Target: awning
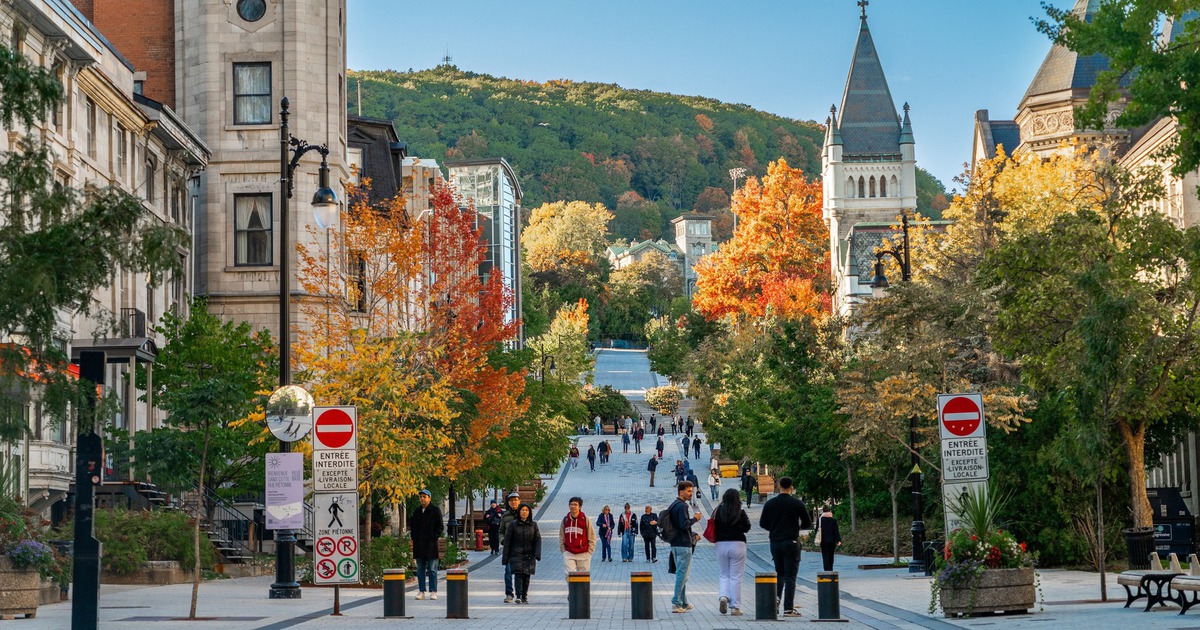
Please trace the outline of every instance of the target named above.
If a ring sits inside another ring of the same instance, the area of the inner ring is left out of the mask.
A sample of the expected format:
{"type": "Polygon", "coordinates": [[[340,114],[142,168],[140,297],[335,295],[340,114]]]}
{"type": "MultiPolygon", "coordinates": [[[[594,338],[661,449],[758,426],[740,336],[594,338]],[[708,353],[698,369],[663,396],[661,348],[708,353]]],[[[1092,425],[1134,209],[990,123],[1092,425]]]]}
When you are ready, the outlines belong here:
{"type": "Polygon", "coordinates": [[[131,358],[140,363],[152,363],[156,360],[157,352],[157,347],[153,339],[146,337],[133,338],[101,339],[77,339],[72,341],[71,357],[72,363],[78,363],[81,351],[88,350],[103,351],[106,356],[106,363],[113,364],[130,363],[131,358]]]}

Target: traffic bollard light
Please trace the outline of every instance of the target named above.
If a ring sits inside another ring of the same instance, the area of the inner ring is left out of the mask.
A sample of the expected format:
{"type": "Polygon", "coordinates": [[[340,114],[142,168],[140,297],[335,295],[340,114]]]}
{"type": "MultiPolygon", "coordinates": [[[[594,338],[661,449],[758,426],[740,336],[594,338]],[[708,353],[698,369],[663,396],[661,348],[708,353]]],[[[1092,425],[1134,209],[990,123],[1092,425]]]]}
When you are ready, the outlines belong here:
{"type": "Polygon", "coordinates": [[[446,575],[447,593],[447,619],[468,619],[468,572],[464,570],[448,570],[446,575]]]}
{"type": "Polygon", "coordinates": [[[839,576],[837,572],[819,572],[817,576],[818,618],[813,621],[828,622],[845,622],[849,620],[840,618],[839,576]]]}
{"type": "Polygon", "coordinates": [[[590,572],[569,572],[567,576],[568,588],[569,619],[590,619],[590,572]]]}
{"type": "Polygon", "coordinates": [[[630,572],[631,592],[632,620],[647,620],[654,619],[653,608],[653,589],[651,572],[630,572]]]}
{"type": "Polygon", "coordinates": [[[384,618],[408,618],[405,614],[405,591],[406,571],[402,569],[386,569],[384,573],[383,598],[384,618]]]}
{"type": "Polygon", "coordinates": [[[773,572],[767,573],[757,573],[755,579],[755,599],[756,607],[755,616],[756,620],[778,620],[777,589],[777,574],[773,572]]]}

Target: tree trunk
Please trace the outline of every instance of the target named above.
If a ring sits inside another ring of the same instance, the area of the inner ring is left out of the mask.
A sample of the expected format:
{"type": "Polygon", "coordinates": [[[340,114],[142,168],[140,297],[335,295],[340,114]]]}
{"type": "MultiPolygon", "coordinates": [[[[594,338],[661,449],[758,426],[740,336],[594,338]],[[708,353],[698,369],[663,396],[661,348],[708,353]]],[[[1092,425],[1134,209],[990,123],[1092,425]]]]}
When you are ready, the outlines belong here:
{"type": "Polygon", "coordinates": [[[845,463],[845,468],[847,473],[848,493],[848,497],[850,512],[850,531],[855,532],[857,528],[856,501],[854,478],[854,472],[849,463],[845,463]]]}
{"type": "Polygon", "coordinates": [[[391,524],[392,536],[399,538],[403,533],[403,523],[401,515],[401,510],[399,510],[397,501],[393,500],[391,503],[391,516],[390,520],[391,524]]]}
{"type": "Polygon", "coordinates": [[[891,497],[892,513],[893,554],[893,559],[894,563],[899,563],[899,545],[898,522],[898,504],[899,482],[893,475],[893,479],[889,483],[889,492],[891,497]]]}
{"type": "Polygon", "coordinates": [[[197,499],[197,508],[194,521],[194,572],[190,605],[189,619],[193,620],[197,619],[198,593],[201,580],[200,531],[200,522],[205,510],[205,502],[204,487],[206,463],[211,427],[206,424],[204,443],[198,480],[197,499]]]}
{"type": "Polygon", "coordinates": [[[1105,537],[1103,509],[1102,484],[1101,478],[1098,477],[1095,483],[1096,497],[1097,531],[1097,561],[1100,578],[1101,600],[1107,602],[1106,564],[1105,537]]]}
{"type": "Polygon", "coordinates": [[[369,546],[372,539],[372,515],[373,511],[372,498],[372,492],[368,491],[366,494],[366,511],[365,522],[366,526],[364,531],[360,532],[360,546],[369,546]]]}
{"type": "Polygon", "coordinates": [[[1145,438],[1145,425],[1141,423],[1135,432],[1125,421],[1119,421],[1117,425],[1126,449],[1129,468],[1128,472],[1131,496],[1131,507],[1135,527],[1153,527],[1153,516],[1146,489],[1146,478],[1144,454],[1145,438]]]}

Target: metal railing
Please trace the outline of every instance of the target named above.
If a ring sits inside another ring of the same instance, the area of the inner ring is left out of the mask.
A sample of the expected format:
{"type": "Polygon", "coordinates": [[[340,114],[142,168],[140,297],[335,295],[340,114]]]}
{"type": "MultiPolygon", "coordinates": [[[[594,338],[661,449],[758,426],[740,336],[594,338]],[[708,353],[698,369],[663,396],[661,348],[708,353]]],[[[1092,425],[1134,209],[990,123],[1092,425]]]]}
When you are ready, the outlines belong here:
{"type": "Polygon", "coordinates": [[[203,493],[194,491],[185,496],[182,505],[183,509],[194,518],[200,518],[202,530],[207,533],[211,542],[220,554],[225,562],[238,564],[250,561],[253,557],[254,550],[260,544],[261,532],[257,524],[225,500],[214,493],[208,488],[204,488],[203,493]]]}

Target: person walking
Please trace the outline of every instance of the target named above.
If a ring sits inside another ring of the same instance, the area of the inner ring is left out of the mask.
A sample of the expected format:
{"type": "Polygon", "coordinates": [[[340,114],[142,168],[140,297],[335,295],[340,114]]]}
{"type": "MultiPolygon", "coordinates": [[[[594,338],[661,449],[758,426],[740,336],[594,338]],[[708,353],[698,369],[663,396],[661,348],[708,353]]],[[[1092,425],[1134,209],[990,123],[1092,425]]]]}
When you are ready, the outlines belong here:
{"type": "Polygon", "coordinates": [[[610,447],[608,442],[609,441],[605,440],[600,443],[598,448],[599,460],[600,463],[603,464],[607,462],[607,457],[610,447]]]}
{"type": "Polygon", "coordinates": [[[751,474],[751,470],[748,466],[743,470],[742,485],[742,489],[746,494],[746,502],[747,506],[752,505],[753,494],[756,487],[756,478],[751,474]]]}
{"type": "Polygon", "coordinates": [[[595,467],[597,454],[594,446],[589,446],[589,448],[586,456],[591,470],[593,472],[595,471],[595,467]]]}
{"type": "Polygon", "coordinates": [[[652,414],[650,418],[650,424],[651,430],[652,432],[656,430],[657,424],[657,419],[655,414],[652,414]]]}
{"type": "MultiPolygon", "coordinates": [[[[502,517],[500,527],[502,541],[506,540],[507,529],[517,520],[520,504],[520,496],[518,492],[514,491],[507,494],[506,501],[507,508],[502,517]]],[[[504,555],[502,555],[502,561],[505,567],[504,577],[505,591],[504,603],[513,603],[515,596],[512,568],[508,562],[507,543],[504,543],[504,555]]]]}
{"type": "Polygon", "coordinates": [[[631,440],[631,436],[629,430],[622,435],[623,453],[628,453],[631,440]]]}
{"type": "Polygon", "coordinates": [[[769,533],[770,550],[777,578],[777,600],[781,601],[785,616],[801,616],[794,604],[797,577],[801,556],[799,538],[802,531],[806,533],[813,527],[808,509],[800,499],[794,496],[794,481],[786,475],[778,481],[779,493],[764,503],[759,525],[769,533]]]}
{"type": "Polygon", "coordinates": [[[735,616],[742,615],[740,600],[742,580],[747,554],[746,534],[750,529],[751,525],[748,515],[742,507],[740,495],[737,489],[731,488],[725,492],[719,505],[714,512],[716,549],[719,569],[718,603],[721,614],[729,613],[735,616]]]}
{"type": "Polygon", "coordinates": [[[665,435],[665,427],[660,425],[657,430],[657,435],[661,437],[665,435]]]}
{"type": "Polygon", "coordinates": [[[691,441],[690,437],[686,436],[681,439],[682,451],[686,459],[690,459],[691,447],[691,441]]]}
{"type": "Polygon", "coordinates": [[[614,450],[609,440],[605,439],[603,443],[604,449],[604,463],[609,463],[611,460],[611,456],[614,450]]]}
{"type": "Polygon", "coordinates": [[[497,555],[500,550],[500,526],[503,515],[503,509],[499,507],[496,501],[492,499],[489,509],[485,512],[484,519],[488,527],[488,536],[491,555],[497,555]]]}
{"type": "Polygon", "coordinates": [[[577,469],[579,461],[579,450],[577,444],[572,443],[569,450],[569,457],[571,464],[572,469],[577,469]]]}
{"type": "Polygon", "coordinates": [[[837,521],[833,515],[831,507],[826,504],[822,509],[817,525],[817,534],[820,538],[819,543],[821,551],[824,571],[828,572],[833,570],[834,556],[836,550],[842,543],[837,521]]]}
{"type": "Polygon", "coordinates": [[[601,514],[597,519],[596,524],[597,532],[601,542],[602,552],[602,562],[612,562],[612,556],[611,541],[615,527],[614,519],[609,506],[605,505],[602,510],[601,514]]]}
{"type": "Polygon", "coordinates": [[[665,446],[661,433],[657,440],[656,447],[657,453],[657,457],[660,461],[663,457],[663,453],[665,446]]]}
{"type": "Polygon", "coordinates": [[[684,465],[682,460],[677,460],[675,465],[673,471],[675,478],[675,483],[677,484],[682,481],[686,480],[686,469],[684,465]]]}
{"type": "Polygon", "coordinates": [[[718,470],[712,469],[707,480],[707,484],[710,490],[710,495],[712,500],[715,501],[719,498],[719,492],[721,481],[718,470]]]}
{"type": "Polygon", "coordinates": [[[621,537],[621,554],[623,562],[632,562],[634,553],[634,542],[638,532],[638,517],[631,512],[631,504],[625,503],[623,512],[618,519],[617,532],[621,537]]]}
{"type": "Polygon", "coordinates": [[[635,430],[634,442],[635,446],[635,452],[639,454],[641,453],[641,443],[644,438],[644,429],[639,425],[635,430]]]}
{"type": "Polygon", "coordinates": [[[590,571],[590,562],[596,546],[596,534],[592,524],[581,510],[583,502],[582,498],[576,496],[569,499],[569,513],[562,519],[559,535],[560,550],[563,554],[567,573],[573,572],[590,571]]]}
{"type": "Polygon", "coordinates": [[[677,417],[672,417],[671,424],[671,430],[673,436],[677,435],[679,430],[679,422],[677,417]]]}
{"type": "Polygon", "coordinates": [[[651,505],[645,505],[645,513],[640,517],[638,528],[642,537],[644,545],[645,561],[653,563],[657,563],[657,554],[656,543],[658,536],[658,516],[654,512],[651,505]]]}
{"type": "Polygon", "coordinates": [[[694,452],[694,458],[698,460],[700,459],[700,451],[703,441],[698,433],[697,435],[693,437],[692,443],[694,452]]]}
{"type": "Polygon", "coordinates": [[[528,593],[531,576],[536,573],[536,563],[541,560],[541,532],[532,517],[532,508],[527,504],[520,504],[516,510],[516,516],[505,532],[502,560],[506,567],[510,567],[515,580],[515,598],[506,598],[505,603],[514,602],[520,604],[528,604],[528,593]]]}
{"type": "MultiPolygon", "coordinates": [[[[691,483],[694,489],[698,490],[699,486],[699,482],[697,476],[690,466],[691,465],[685,465],[685,480],[691,483]]],[[[695,508],[698,508],[698,503],[699,499],[698,494],[694,493],[691,505],[695,508]]]]}
{"type": "Polygon", "coordinates": [[[687,435],[691,436],[695,429],[695,425],[694,421],[690,415],[686,419],[686,431],[687,435]]]}
{"type": "Polygon", "coordinates": [[[672,599],[673,613],[685,613],[695,608],[688,603],[686,590],[690,569],[693,550],[698,537],[691,530],[692,525],[700,520],[702,514],[698,511],[691,511],[689,506],[694,494],[694,486],[689,482],[684,481],[677,484],[677,497],[670,507],[668,513],[671,520],[671,536],[669,542],[676,567],[675,587],[672,599]]]}
{"type": "Polygon", "coordinates": [[[598,414],[594,419],[594,429],[596,435],[601,435],[603,430],[602,421],[598,414]]]}
{"type": "Polygon", "coordinates": [[[647,469],[650,473],[650,487],[654,487],[654,482],[656,470],[659,463],[658,458],[652,455],[647,466],[647,469]]]}
{"type": "Polygon", "coordinates": [[[419,591],[416,600],[425,600],[428,592],[429,599],[437,600],[438,547],[437,543],[444,530],[444,524],[440,507],[432,505],[430,490],[422,489],[418,495],[419,505],[410,517],[408,522],[417,574],[419,591]]]}

